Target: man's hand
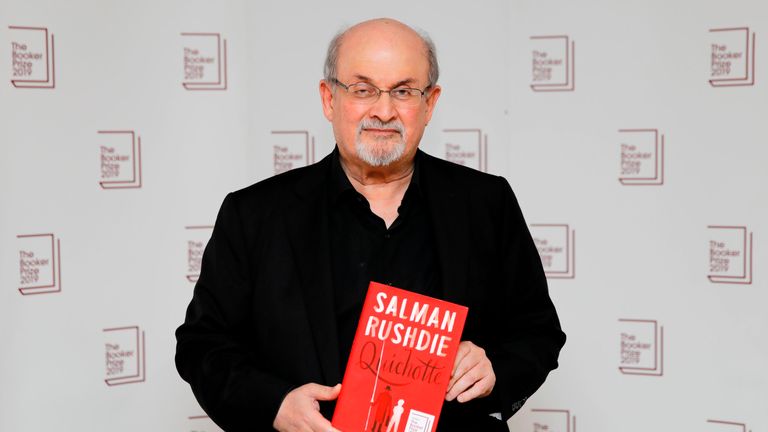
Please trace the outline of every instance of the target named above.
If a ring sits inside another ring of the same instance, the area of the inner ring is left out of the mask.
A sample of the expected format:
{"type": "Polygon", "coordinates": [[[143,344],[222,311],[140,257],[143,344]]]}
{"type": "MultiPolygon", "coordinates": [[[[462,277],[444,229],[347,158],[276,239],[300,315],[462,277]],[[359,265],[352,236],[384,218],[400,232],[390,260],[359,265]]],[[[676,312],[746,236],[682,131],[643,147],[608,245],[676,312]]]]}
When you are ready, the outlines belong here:
{"type": "Polygon", "coordinates": [[[491,363],[485,354],[485,350],[468,341],[462,341],[459,345],[452,374],[448,386],[446,397],[446,401],[450,401],[456,398],[460,404],[476,398],[488,396],[493,389],[496,381],[496,377],[491,363]]]}
{"type": "Polygon", "coordinates": [[[338,396],[341,388],[341,384],[331,387],[310,383],[294,389],[285,396],[273,423],[273,427],[280,432],[342,432],[332,427],[330,422],[321,415],[318,401],[335,400],[338,396]]]}

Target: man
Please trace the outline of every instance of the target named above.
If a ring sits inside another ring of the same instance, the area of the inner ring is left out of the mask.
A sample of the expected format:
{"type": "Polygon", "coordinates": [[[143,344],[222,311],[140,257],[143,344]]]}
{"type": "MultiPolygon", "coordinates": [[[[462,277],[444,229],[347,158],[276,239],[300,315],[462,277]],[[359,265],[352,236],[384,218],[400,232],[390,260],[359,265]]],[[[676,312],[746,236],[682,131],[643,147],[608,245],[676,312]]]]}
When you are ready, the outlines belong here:
{"type": "Polygon", "coordinates": [[[507,180],[436,159],[417,150],[441,92],[433,43],[403,24],[387,18],[359,23],[331,41],[320,91],[324,114],[332,124],[338,148],[319,163],[285,173],[226,196],[204,255],[201,275],[183,325],[177,331],[177,367],[210,417],[227,431],[335,431],[329,422],[369,280],[374,280],[469,306],[469,312],[438,427],[438,431],[482,431],[507,430],[505,423],[489,414],[498,413],[505,419],[511,416],[557,366],[557,357],[565,339],[549,296],[539,257],[507,180]]]}

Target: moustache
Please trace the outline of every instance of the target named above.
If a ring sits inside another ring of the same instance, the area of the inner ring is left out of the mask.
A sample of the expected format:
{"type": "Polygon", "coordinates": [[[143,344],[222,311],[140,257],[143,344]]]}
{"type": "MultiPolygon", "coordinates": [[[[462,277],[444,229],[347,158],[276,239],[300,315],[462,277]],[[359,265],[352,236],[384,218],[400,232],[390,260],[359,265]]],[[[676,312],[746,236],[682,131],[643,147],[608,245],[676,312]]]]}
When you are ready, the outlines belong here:
{"type": "Polygon", "coordinates": [[[403,124],[398,120],[394,120],[386,123],[379,120],[375,118],[367,118],[360,121],[358,125],[357,132],[358,136],[362,131],[362,130],[371,128],[378,129],[391,129],[396,131],[403,136],[404,128],[403,124]]]}

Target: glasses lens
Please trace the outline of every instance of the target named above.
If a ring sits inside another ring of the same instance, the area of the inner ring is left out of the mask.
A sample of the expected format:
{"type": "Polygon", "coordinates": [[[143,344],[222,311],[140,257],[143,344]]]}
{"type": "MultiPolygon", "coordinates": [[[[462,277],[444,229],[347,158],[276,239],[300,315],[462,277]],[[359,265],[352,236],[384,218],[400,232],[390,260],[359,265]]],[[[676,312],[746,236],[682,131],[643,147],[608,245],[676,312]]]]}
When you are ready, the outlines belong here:
{"type": "MultiPolygon", "coordinates": [[[[405,106],[409,107],[418,106],[421,101],[422,94],[420,90],[406,87],[402,87],[393,89],[389,92],[392,102],[399,106],[405,106]]],[[[367,83],[356,83],[348,86],[347,91],[353,98],[363,103],[373,103],[379,99],[381,93],[379,89],[371,84],[367,83]]]]}
{"type": "Polygon", "coordinates": [[[365,83],[356,83],[358,84],[353,84],[348,87],[349,94],[358,99],[368,101],[366,100],[374,101],[377,97],[377,91],[375,87],[369,84],[365,83]]]}

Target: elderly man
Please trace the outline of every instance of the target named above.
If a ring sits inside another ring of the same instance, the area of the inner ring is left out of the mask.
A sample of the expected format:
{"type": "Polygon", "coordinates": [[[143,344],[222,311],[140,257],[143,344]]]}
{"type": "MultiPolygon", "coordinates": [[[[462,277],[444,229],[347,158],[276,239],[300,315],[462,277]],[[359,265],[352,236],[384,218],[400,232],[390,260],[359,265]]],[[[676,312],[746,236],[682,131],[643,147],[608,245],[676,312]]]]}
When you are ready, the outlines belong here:
{"type": "Polygon", "coordinates": [[[417,149],[441,93],[434,44],[404,24],[390,19],[378,19],[354,25],[331,41],[320,90],[323,112],[332,125],[337,148],[318,163],[279,175],[228,195],[222,204],[184,324],[177,329],[177,368],[209,416],[227,431],[333,431],[330,420],[368,283],[373,280],[469,306],[469,312],[437,431],[483,431],[508,430],[503,420],[511,416],[557,366],[557,357],[565,339],[550,298],[539,257],[507,180],[436,159],[417,149]]]}

